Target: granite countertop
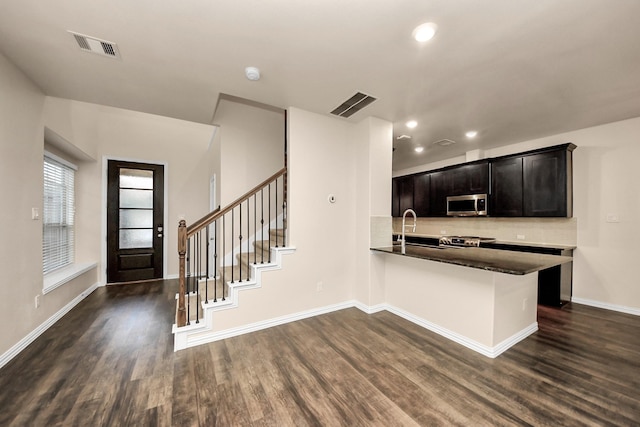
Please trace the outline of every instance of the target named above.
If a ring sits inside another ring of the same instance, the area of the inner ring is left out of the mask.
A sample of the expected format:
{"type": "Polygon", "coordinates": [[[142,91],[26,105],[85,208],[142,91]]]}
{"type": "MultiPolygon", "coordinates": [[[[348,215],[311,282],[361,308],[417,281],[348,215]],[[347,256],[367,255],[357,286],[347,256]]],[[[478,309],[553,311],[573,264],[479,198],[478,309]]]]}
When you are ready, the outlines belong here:
{"type": "Polygon", "coordinates": [[[401,248],[399,243],[390,247],[370,248],[374,251],[446,263],[497,272],[516,275],[523,275],[570,262],[574,259],[568,256],[550,255],[497,249],[466,247],[442,247],[412,244],[408,243],[406,247],[405,255],[401,253],[401,248]]]}
{"type": "MultiPolygon", "coordinates": [[[[507,245],[527,247],[533,247],[554,249],[563,250],[572,250],[576,249],[576,246],[570,245],[556,244],[540,243],[520,240],[516,241],[500,240],[496,240],[494,243],[497,245],[507,245]]],[[[410,232],[406,232],[405,235],[407,237],[413,237],[427,239],[439,239],[443,235],[434,235],[410,232]]],[[[393,231],[392,235],[395,237],[401,235],[401,232],[393,231]]],[[[484,245],[489,246],[493,243],[488,243],[484,245]]]]}

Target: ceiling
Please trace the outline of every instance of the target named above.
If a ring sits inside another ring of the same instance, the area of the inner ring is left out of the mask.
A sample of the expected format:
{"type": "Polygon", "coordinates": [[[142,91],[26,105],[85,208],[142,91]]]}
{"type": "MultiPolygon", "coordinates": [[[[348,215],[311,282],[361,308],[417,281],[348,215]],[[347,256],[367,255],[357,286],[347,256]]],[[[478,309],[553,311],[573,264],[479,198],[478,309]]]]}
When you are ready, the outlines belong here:
{"type": "Polygon", "coordinates": [[[325,115],[358,91],[378,98],[347,120],[355,122],[372,115],[394,123],[394,171],[461,155],[468,151],[504,145],[640,115],[640,0],[324,0],[310,1],[288,0],[135,0],[2,0],[0,7],[0,50],[48,95],[151,113],[202,123],[211,123],[219,94],[227,94],[278,107],[293,106],[325,115]],[[81,51],[68,30],[117,43],[121,61],[81,51]],[[411,38],[413,27],[428,21],[438,24],[438,32],[431,41],[421,44],[411,38]],[[263,77],[255,83],[246,79],[243,71],[248,65],[260,68],[263,77]],[[432,143],[441,138],[457,141],[446,148],[432,143]],[[404,123],[411,118],[419,122],[414,130],[405,129],[404,123]],[[463,134],[472,128],[480,133],[470,141],[463,134]],[[413,136],[410,140],[395,140],[401,133],[413,136]],[[412,150],[417,144],[426,148],[421,154],[412,150]]]}

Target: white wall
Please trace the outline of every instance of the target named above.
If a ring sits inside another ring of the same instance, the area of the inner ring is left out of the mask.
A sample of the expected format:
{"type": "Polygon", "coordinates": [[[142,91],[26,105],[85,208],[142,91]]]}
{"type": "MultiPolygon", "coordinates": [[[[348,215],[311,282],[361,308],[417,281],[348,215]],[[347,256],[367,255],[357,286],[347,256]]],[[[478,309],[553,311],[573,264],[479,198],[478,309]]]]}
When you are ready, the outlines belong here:
{"type": "Polygon", "coordinates": [[[392,136],[392,123],[376,118],[367,118],[355,126],[356,136],[352,139],[356,149],[355,163],[356,175],[356,222],[355,227],[357,246],[354,256],[358,279],[353,285],[355,299],[371,307],[384,302],[384,260],[379,257],[372,257],[369,248],[373,246],[388,246],[391,242],[391,214],[390,210],[391,188],[392,136]]]}
{"type": "Polygon", "coordinates": [[[214,123],[220,127],[220,154],[222,161],[220,167],[220,204],[224,207],[281,169],[284,165],[284,152],[285,120],[284,111],[237,99],[222,98],[219,103],[214,118],[214,123]]]}
{"type": "Polygon", "coordinates": [[[289,147],[289,245],[296,248],[295,253],[283,257],[283,269],[262,274],[262,288],[240,292],[238,308],[214,313],[214,328],[218,331],[347,301],[353,299],[353,287],[356,280],[356,269],[354,261],[356,250],[356,159],[356,134],[353,124],[329,117],[291,108],[288,115],[289,147]],[[332,204],[327,199],[329,194],[335,194],[336,202],[332,204]],[[322,283],[322,290],[318,291],[318,283],[322,283]]]}
{"type": "MultiPolygon", "coordinates": [[[[185,215],[188,223],[197,220],[209,211],[209,180],[215,156],[208,152],[216,127],[126,110],[57,98],[47,97],[45,105],[45,125],[69,142],[94,156],[97,161],[80,164],[76,184],[79,197],[76,216],[77,238],[77,261],[102,261],[104,253],[103,225],[105,220],[103,187],[104,183],[104,158],[117,158],[143,162],[166,164],[165,173],[168,177],[168,222],[165,226],[165,233],[167,256],[167,274],[174,277],[178,272],[177,243],[178,216],[185,215]]],[[[100,263],[99,270],[103,274],[106,267],[100,263]]]]}
{"type": "Polygon", "coordinates": [[[41,306],[35,309],[35,297],[42,294],[43,286],[42,263],[42,220],[31,220],[31,209],[35,207],[42,212],[43,198],[43,155],[44,135],[43,118],[44,94],[15,67],[0,54],[0,135],[0,196],[3,208],[0,212],[0,233],[2,241],[0,248],[0,268],[2,275],[0,282],[0,321],[4,326],[0,331],[0,361],[4,360],[3,355],[89,287],[96,283],[95,270],[41,297],[41,306]]]}

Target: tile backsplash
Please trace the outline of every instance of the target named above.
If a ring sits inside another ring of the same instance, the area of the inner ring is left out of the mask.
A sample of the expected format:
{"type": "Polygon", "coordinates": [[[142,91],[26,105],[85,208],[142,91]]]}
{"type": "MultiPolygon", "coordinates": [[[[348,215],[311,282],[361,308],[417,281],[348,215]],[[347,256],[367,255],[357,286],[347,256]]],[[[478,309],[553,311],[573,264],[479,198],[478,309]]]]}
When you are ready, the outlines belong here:
{"type": "MultiPolygon", "coordinates": [[[[524,242],[544,244],[577,245],[577,218],[491,218],[487,217],[479,218],[471,218],[457,217],[455,218],[417,218],[416,234],[441,236],[439,235],[459,235],[489,237],[508,242],[524,242]]],[[[393,218],[393,232],[400,232],[402,227],[402,218],[393,218]]],[[[407,224],[413,224],[413,219],[409,216],[406,221],[407,224]]],[[[407,231],[411,230],[407,226],[407,231]]]]}

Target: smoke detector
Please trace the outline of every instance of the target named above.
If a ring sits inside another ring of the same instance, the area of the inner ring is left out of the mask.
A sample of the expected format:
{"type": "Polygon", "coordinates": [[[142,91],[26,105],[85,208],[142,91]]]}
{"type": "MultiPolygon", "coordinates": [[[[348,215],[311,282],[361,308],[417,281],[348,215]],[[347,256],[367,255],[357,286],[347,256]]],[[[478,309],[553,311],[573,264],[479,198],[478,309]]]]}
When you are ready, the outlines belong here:
{"type": "Polygon", "coordinates": [[[256,81],[260,79],[260,70],[256,67],[246,67],[245,70],[245,74],[247,79],[251,81],[256,81]]]}
{"type": "Polygon", "coordinates": [[[89,36],[73,32],[74,31],[67,31],[73,36],[81,50],[97,54],[103,56],[117,59],[121,59],[117,45],[115,43],[89,36]]]}

